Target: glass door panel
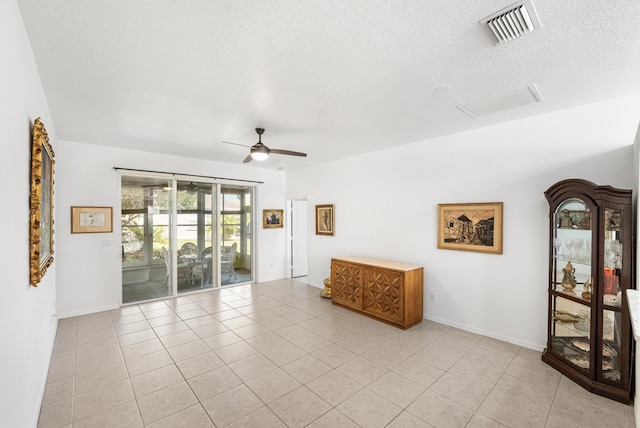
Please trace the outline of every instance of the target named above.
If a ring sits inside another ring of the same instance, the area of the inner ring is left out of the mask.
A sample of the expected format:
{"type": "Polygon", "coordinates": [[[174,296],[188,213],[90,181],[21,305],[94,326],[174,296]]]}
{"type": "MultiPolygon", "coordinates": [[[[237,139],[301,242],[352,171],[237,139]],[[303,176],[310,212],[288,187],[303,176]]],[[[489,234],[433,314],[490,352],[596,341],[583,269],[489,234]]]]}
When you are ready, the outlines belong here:
{"type": "Polygon", "coordinates": [[[220,244],[220,275],[221,285],[234,284],[252,281],[252,237],[253,221],[252,216],[253,202],[253,187],[243,186],[222,185],[219,198],[220,214],[220,230],[219,234],[220,244]]]}
{"type": "Polygon", "coordinates": [[[612,306],[620,306],[621,301],[620,276],[622,269],[622,253],[623,247],[621,237],[622,211],[607,208],[605,211],[605,230],[604,253],[604,304],[612,306]]]}
{"type": "Polygon", "coordinates": [[[556,226],[553,231],[553,276],[552,281],[553,291],[560,292],[588,302],[591,300],[593,283],[592,270],[592,234],[591,210],[581,199],[570,199],[564,203],[560,205],[554,214],[554,222],[556,226]]]}
{"type": "Polygon", "coordinates": [[[177,283],[179,293],[217,286],[217,280],[213,272],[217,272],[217,258],[211,256],[216,253],[213,249],[214,241],[212,235],[215,229],[213,222],[213,214],[215,210],[213,204],[213,185],[209,183],[189,181],[177,181],[176,212],[176,220],[177,270],[178,274],[177,283]]]}
{"type": "Polygon", "coordinates": [[[605,208],[604,235],[604,272],[603,295],[602,337],[603,343],[601,368],[603,378],[611,382],[617,383],[621,382],[621,367],[623,367],[621,360],[623,353],[621,347],[622,327],[622,312],[621,308],[622,300],[621,281],[623,246],[622,231],[623,211],[605,208]]]}
{"type": "Polygon", "coordinates": [[[604,312],[602,330],[603,339],[602,360],[602,371],[604,379],[614,382],[621,382],[621,359],[622,353],[620,340],[621,334],[620,328],[621,324],[621,312],[605,310],[604,312]]]}
{"type": "Polygon", "coordinates": [[[165,256],[171,254],[170,235],[171,179],[130,176],[121,176],[121,183],[122,281],[122,303],[129,303],[163,297],[171,295],[171,259],[165,256]]]}
{"type": "Polygon", "coordinates": [[[553,297],[553,322],[551,327],[552,345],[553,351],[578,367],[582,369],[589,369],[591,360],[590,337],[591,325],[590,308],[585,305],[566,298],[558,297],[553,297]]]}
{"type": "Polygon", "coordinates": [[[552,301],[553,319],[551,328],[552,348],[554,352],[580,369],[587,370],[592,369],[592,354],[595,350],[591,349],[592,324],[591,309],[593,292],[592,249],[592,240],[593,236],[590,207],[582,200],[577,198],[571,198],[560,204],[554,213],[552,273],[551,291],[553,295],[552,301]]]}

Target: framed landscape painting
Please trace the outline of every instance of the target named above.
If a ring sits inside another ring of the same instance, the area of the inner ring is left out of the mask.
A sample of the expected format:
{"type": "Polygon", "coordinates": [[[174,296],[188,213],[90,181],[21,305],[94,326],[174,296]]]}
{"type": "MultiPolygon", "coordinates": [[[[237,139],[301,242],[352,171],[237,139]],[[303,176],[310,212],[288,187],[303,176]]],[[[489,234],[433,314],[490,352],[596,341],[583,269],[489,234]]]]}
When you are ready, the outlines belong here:
{"type": "Polygon", "coordinates": [[[503,202],[497,202],[485,203],[438,204],[438,248],[445,249],[502,254],[503,202]]]}

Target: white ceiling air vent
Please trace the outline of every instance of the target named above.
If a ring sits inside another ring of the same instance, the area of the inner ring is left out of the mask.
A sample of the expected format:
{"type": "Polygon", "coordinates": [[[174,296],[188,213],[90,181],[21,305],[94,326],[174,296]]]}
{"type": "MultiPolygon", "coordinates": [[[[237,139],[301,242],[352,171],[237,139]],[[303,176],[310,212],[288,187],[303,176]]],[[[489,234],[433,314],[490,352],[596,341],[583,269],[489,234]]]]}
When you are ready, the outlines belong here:
{"type": "Polygon", "coordinates": [[[510,6],[480,21],[480,23],[488,28],[497,45],[505,43],[516,39],[536,29],[541,27],[541,25],[534,6],[532,0],[524,0],[510,6]]]}

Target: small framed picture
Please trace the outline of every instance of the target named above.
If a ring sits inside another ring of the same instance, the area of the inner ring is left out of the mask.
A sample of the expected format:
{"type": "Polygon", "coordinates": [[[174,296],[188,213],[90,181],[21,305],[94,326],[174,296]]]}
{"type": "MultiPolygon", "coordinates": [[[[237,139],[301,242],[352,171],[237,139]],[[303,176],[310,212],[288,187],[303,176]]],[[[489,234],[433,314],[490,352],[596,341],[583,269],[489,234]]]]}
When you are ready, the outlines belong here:
{"type": "Polygon", "coordinates": [[[326,204],[324,205],[316,205],[316,235],[327,235],[334,236],[334,204],[326,204]]]}
{"type": "Polygon", "coordinates": [[[110,233],[113,231],[112,226],[112,207],[89,207],[71,206],[71,233],[110,233]]]}
{"type": "Polygon", "coordinates": [[[486,203],[438,204],[438,249],[445,249],[502,254],[502,246],[503,202],[498,202],[486,203]]]}
{"type": "Polygon", "coordinates": [[[283,228],[283,209],[264,209],[263,212],[263,228],[283,228]]]}

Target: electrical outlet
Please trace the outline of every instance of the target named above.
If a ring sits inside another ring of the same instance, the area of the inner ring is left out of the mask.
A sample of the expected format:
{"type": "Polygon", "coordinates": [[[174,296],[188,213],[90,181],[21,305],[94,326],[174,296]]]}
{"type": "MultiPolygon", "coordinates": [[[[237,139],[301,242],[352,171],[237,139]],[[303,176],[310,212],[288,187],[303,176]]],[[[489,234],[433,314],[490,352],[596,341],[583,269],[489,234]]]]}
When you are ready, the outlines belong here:
{"type": "Polygon", "coordinates": [[[434,293],[430,293],[429,296],[430,302],[435,303],[436,301],[436,295],[434,293]]]}

